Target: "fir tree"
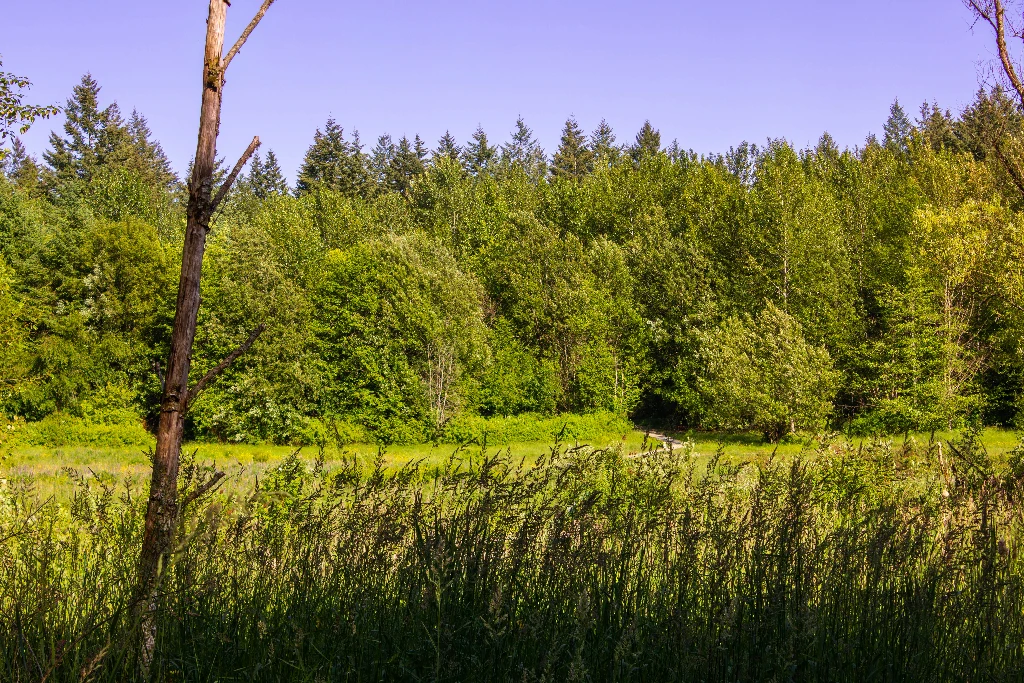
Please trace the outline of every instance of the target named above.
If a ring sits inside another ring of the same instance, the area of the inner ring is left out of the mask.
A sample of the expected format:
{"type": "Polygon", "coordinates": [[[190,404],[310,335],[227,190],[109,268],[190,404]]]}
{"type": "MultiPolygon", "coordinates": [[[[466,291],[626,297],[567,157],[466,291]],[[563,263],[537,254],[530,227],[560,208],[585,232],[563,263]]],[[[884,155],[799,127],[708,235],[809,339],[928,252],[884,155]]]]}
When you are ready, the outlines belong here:
{"type": "Polygon", "coordinates": [[[137,110],[133,110],[127,126],[128,137],[130,141],[131,157],[126,163],[131,166],[144,178],[153,185],[163,188],[170,189],[177,179],[171,168],[169,161],[160,144],[152,138],[152,133],[145,118],[137,110]]]}
{"type": "Polygon", "coordinates": [[[661,137],[660,132],[653,128],[648,119],[637,134],[634,145],[630,148],[630,153],[634,161],[638,163],[648,157],[658,154],[661,150],[661,137]]]}
{"type": "Polygon", "coordinates": [[[390,165],[388,175],[388,185],[391,190],[407,195],[411,188],[413,179],[425,171],[423,162],[414,146],[404,135],[396,147],[390,165]]]}
{"type": "Polygon", "coordinates": [[[393,161],[396,153],[396,146],[393,142],[390,134],[384,134],[378,137],[377,143],[371,152],[370,159],[370,165],[374,179],[381,189],[386,189],[389,185],[392,161],[393,161]]]}
{"type": "Polygon", "coordinates": [[[74,88],[72,97],[68,99],[65,108],[64,138],[52,132],[49,139],[51,149],[44,154],[44,160],[59,180],[88,179],[97,168],[115,159],[123,160],[126,155],[124,146],[130,144],[130,135],[125,127],[116,102],[100,110],[99,101],[100,85],[87,73],[74,88]]]}
{"type": "Polygon", "coordinates": [[[956,135],[965,149],[970,151],[976,160],[984,160],[992,153],[994,145],[1001,145],[1010,139],[1018,137],[1024,127],[1024,120],[1019,105],[1007,96],[1003,88],[997,87],[990,92],[980,88],[976,95],[975,101],[963,111],[955,126],[956,135]]]}
{"type": "Polygon", "coordinates": [[[471,143],[467,145],[462,155],[464,165],[472,174],[477,175],[483,174],[490,169],[497,157],[497,149],[489,144],[487,136],[480,125],[473,134],[471,143]]]}
{"type": "Polygon", "coordinates": [[[288,193],[289,189],[287,183],[280,168],[275,153],[270,149],[264,162],[258,152],[254,154],[249,175],[246,180],[248,187],[257,198],[264,199],[272,195],[283,195],[288,193]]]}
{"type": "Polygon", "coordinates": [[[566,121],[561,138],[560,145],[553,158],[551,171],[553,176],[562,178],[575,179],[580,179],[593,169],[593,153],[588,146],[586,137],[574,117],[570,116],[566,121]]]}
{"type": "Polygon", "coordinates": [[[607,167],[615,164],[621,156],[622,150],[620,146],[616,144],[616,137],[612,128],[604,118],[592,134],[590,147],[593,152],[596,166],[607,167]]]}
{"type": "Polygon", "coordinates": [[[369,188],[370,180],[365,157],[362,152],[357,132],[353,137],[353,142],[349,143],[344,138],[342,127],[337,124],[333,118],[329,118],[323,131],[317,128],[313,143],[308,150],[299,171],[295,193],[300,196],[311,191],[315,186],[322,186],[349,196],[365,196],[369,188]]]}
{"type": "Polygon", "coordinates": [[[432,161],[436,161],[442,158],[447,158],[455,161],[459,161],[461,157],[462,151],[460,147],[456,142],[455,138],[446,130],[445,134],[439,139],[437,147],[432,155],[432,161]]]}
{"type": "Polygon", "coordinates": [[[8,153],[0,160],[0,172],[13,184],[31,193],[35,193],[40,188],[41,180],[41,170],[35,158],[27,154],[26,148],[19,138],[13,136],[11,148],[8,153]]]}
{"type": "Polygon", "coordinates": [[[942,111],[937,104],[925,102],[921,105],[920,114],[917,126],[924,138],[935,151],[946,149],[953,151],[961,151],[962,145],[956,134],[955,123],[949,110],[942,111]]]}
{"type": "Polygon", "coordinates": [[[9,179],[13,180],[23,165],[28,161],[28,157],[26,149],[21,141],[18,137],[12,137],[12,147],[4,157],[0,161],[0,172],[9,179]]]}
{"type": "Polygon", "coordinates": [[[502,162],[509,166],[517,166],[524,170],[531,178],[538,180],[546,175],[547,167],[546,157],[543,150],[535,139],[532,131],[520,116],[516,123],[516,129],[512,134],[510,142],[502,146],[502,162]]]}
{"type": "Polygon", "coordinates": [[[899,152],[908,152],[908,143],[913,127],[910,120],[897,100],[891,105],[889,117],[883,128],[883,145],[888,149],[899,152]]]}
{"type": "Polygon", "coordinates": [[[422,140],[418,134],[414,136],[413,146],[414,152],[421,163],[425,163],[429,155],[429,150],[426,145],[426,143],[422,140]]]}

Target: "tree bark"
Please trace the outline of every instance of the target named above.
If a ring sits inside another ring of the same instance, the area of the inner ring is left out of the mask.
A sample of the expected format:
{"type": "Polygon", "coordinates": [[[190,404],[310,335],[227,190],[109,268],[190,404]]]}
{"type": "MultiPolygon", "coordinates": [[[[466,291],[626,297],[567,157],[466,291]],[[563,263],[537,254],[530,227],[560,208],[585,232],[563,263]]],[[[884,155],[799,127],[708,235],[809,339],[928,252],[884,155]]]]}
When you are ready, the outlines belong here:
{"type": "MultiPolygon", "coordinates": [[[[188,383],[200,301],[200,281],[206,238],[214,210],[228,190],[238,171],[259,144],[258,137],[254,140],[215,199],[212,195],[226,61],[223,57],[228,0],[210,0],[202,80],[203,88],[197,147],[188,188],[189,192],[186,213],[186,232],[169,356],[166,369],[143,540],[139,561],[134,612],[140,628],[143,667],[148,670],[154,652],[160,579],[171,553],[178,520],[178,476],[185,414],[189,403],[188,383]]],[[[232,49],[234,55],[273,0],[265,0],[256,17],[232,49]]],[[[255,340],[251,337],[245,348],[255,340]]]]}

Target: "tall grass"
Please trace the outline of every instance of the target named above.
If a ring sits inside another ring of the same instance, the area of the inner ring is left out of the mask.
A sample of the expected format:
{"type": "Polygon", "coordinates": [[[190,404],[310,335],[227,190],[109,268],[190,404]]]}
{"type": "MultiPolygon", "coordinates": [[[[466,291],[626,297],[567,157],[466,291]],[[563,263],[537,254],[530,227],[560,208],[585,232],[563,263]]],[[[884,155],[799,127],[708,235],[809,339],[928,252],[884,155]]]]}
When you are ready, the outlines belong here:
{"type": "MultiPolygon", "coordinates": [[[[1004,472],[996,472],[973,434],[954,444],[824,446],[812,457],[743,467],[716,458],[699,468],[685,450],[629,457],[619,451],[559,447],[530,467],[508,454],[454,458],[437,470],[365,468],[352,461],[331,470],[292,456],[247,492],[222,493],[184,511],[180,548],[167,568],[153,679],[215,681],[499,681],[763,681],[1018,680],[1024,665],[1024,572],[1021,564],[1020,457],[1004,472]]],[[[145,502],[140,492],[79,477],[77,494],[69,507],[37,502],[26,487],[6,491],[0,521],[0,679],[15,681],[127,680],[137,676],[126,609],[145,502]]],[[[184,490],[198,482],[203,469],[191,461],[184,469],[184,490]]]]}

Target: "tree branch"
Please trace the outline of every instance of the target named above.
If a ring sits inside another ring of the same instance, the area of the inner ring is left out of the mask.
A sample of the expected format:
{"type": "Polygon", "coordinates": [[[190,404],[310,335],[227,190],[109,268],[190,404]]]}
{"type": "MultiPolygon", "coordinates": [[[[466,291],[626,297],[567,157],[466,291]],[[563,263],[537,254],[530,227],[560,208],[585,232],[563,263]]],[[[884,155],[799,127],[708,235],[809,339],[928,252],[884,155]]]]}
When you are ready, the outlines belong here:
{"type": "Polygon", "coordinates": [[[249,36],[264,16],[274,0],[264,0],[259,10],[232,47],[222,61],[221,73],[226,72],[228,65],[244,44],[249,36]]]}
{"type": "Polygon", "coordinates": [[[1017,93],[1024,106],[1024,85],[1018,75],[1010,57],[1006,41],[1005,9],[1001,0],[985,0],[981,2],[977,0],[965,0],[965,4],[974,12],[976,16],[984,20],[991,26],[995,33],[998,52],[1004,73],[1017,93]]]}
{"type": "Polygon", "coordinates": [[[218,471],[212,475],[210,479],[186,496],[182,501],[179,509],[184,510],[188,505],[207,493],[216,486],[219,481],[225,477],[225,472],[218,471]]]}
{"type": "Polygon", "coordinates": [[[1024,180],[1016,166],[1004,153],[997,137],[993,136],[991,140],[991,144],[994,152],[1020,193],[1024,196],[1024,180]]]}
{"type": "Polygon", "coordinates": [[[258,136],[255,136],[243,154],[236,163],[233,169],[219,189],[209,208],[209,215],[212,216],[221,202],[225,197],[236,180],[242,169],[254,153],[261,143],[258,136]]]}
{"type": "Polygon", "coordinates": [[[236,359],[247,351],[266,328],[266,324],[262,323],[252,331],[245,342],[233,351],[219,363],[208,371],[193,387],[187,390],[182,414],[186,414],[194,401],[210,382],[230,366],[236,359]]]}

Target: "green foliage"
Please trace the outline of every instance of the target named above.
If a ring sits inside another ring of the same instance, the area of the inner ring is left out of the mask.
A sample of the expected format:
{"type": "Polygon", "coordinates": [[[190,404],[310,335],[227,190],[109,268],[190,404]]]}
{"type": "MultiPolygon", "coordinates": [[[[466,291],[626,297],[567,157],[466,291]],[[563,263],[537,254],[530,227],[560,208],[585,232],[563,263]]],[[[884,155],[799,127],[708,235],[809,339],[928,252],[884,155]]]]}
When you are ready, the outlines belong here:
{"type": "Polygon", "coordinates": [[[624,435],[633,430],[632,424],[619,413],[597,412],[585,415],[548,415],[533,413],[521,413],[517,415],[497,417],[484,417],[467,414],[456,417],[445,426],[440,439],[442,443],[463,444],[484,444],[496,446],[527,442],[560,440],[566,442],[591,442],[610,435],[624,435]]]}
{"type": "Polygon", "coordinates": [[[709,422],[717,427],[728,429],[757,429],[773,440],[799,430],[812,432],[824,428],[830,414],[839,379],[827,350],[809,343],[804,337],[802,327],[798,321],[770,302],[757,317],[729,318],[702,338],[702,354],[708,370],[702,387],[709,407],[709,422]]]}
{"type": "Polygon", "coordinates": [[[314,331],[321,367],[321,383],[326,414],[352,417],[382,441],[399,443],[420,440],[430,431],[441,428],[460,408],[472,379],[472,372],[482,360],[484,331],[480,314],[480,289],[473,278],[462,273],[450,255],[417,235],[363,243],[349,250],[328,253],[323,280],[314,295],[314,331]]]}
{"type": "MultiPolygon", "coordinates": [[[[58,107],[24,104],[24,91],[30,89],[31,83],[27,78],[8,72],[0,72],[0,145],[6,143],[9,137],[26,133],[31,126],[37,119],[49,117],[56,114],[60,111],[58,107]]],[[[8,152],[6,148],[0,147],[0,161],[3,161],[8,152]]]]}
{"type": "MultiPolygon", "coordinates": [[[[625,149],[604,120],[588,138],[571,117],[550,161],[521,118],[506,144],[496,145],[479,129],[464,148],[447,132],[430,158],[420,137],[382,138],[371,156],[332,119],[313,136],[292,197],[273,154],[258,158],[225,202],[209,235],[193,369],[197,375],[219,362],[262,322],[268,331],[194,406],[186,424],[190,438],[292,444],[354,439],[399,442],[441,439],[450,421],[606,411],[664,427],[758,429],[771,435],[844,426],[861,433],[956,427],[976,419],[1008,426],[1024,412],[1024,305],[1022,197],[1001,157],[1024,165],[1024,118],[999,89],[982,93],[958,117],[929,105],[916,125],[894,104],[881,145],[872,137],[863,148],[841,150],[826,133],[815,146],[799,151],[783,140],[738,145],[722,156],[700,156],[663,143],[649,121],[625,149]]],[[[8,313],[0,323],[0,412],[33,422],[58,413],[82,419],[91,400],[114,386],[126,392],[138,420],[156,418],[184,224],[183,191],[141,114],[123,119],[115,103],[101,103],[99,83],[86,75],[67,101],[68,119],[39,166],[15,143],[0,180],[0,303],[8,313]]]]}
{"type": "Polygon", "coordinates": [[[366,161],[357,137],[351,142],[345,140],[342,127],[332,118],[328,118],[323,132],[317,130],[312,144],[308,150],[299,171],[296,186],[296,195],[302,195],[308,193],[318,187],[323,187],[350,197],[365,196],[369,190],[370,182],[366,161]]]}

